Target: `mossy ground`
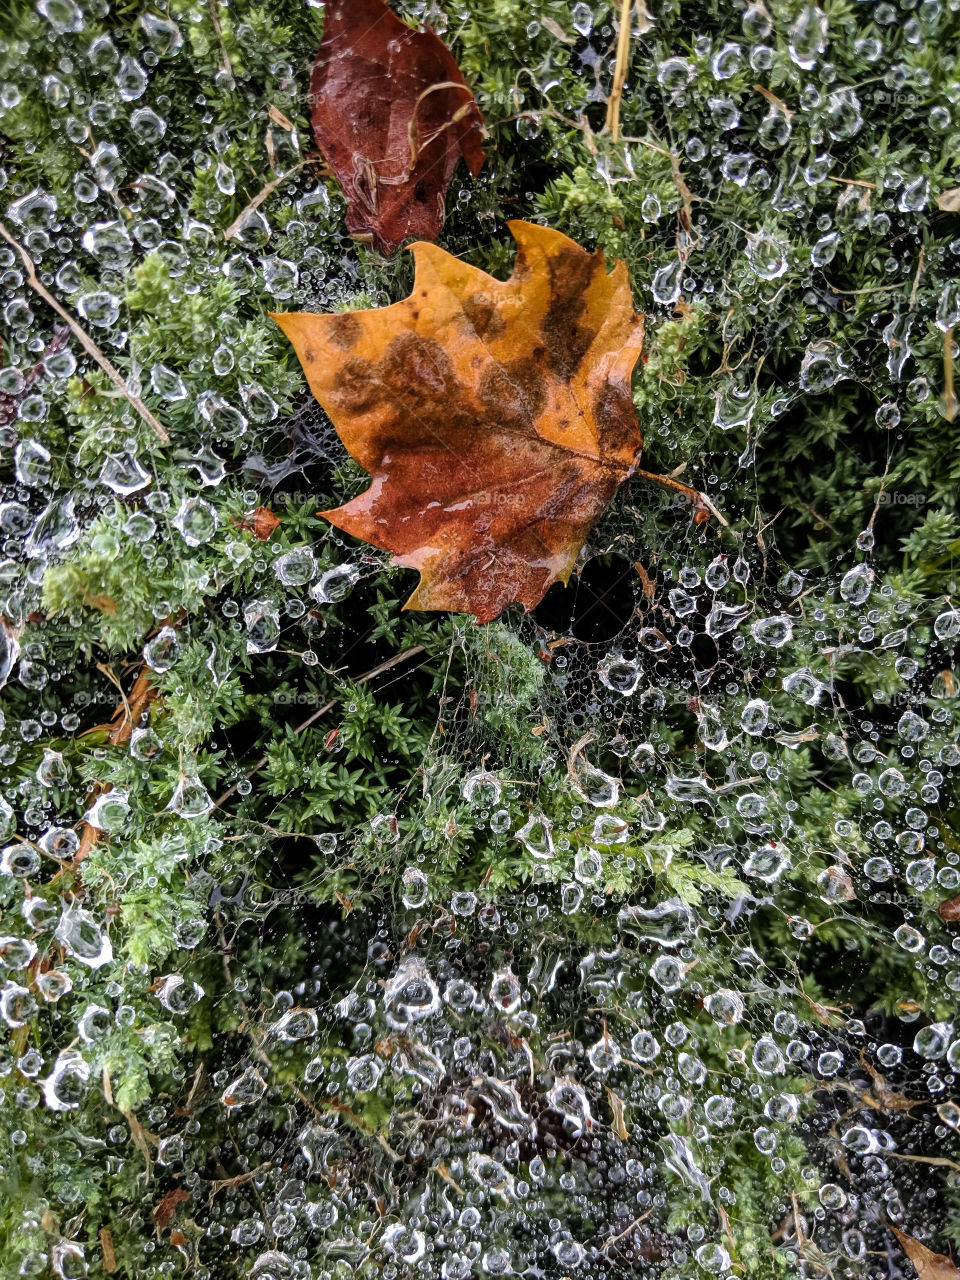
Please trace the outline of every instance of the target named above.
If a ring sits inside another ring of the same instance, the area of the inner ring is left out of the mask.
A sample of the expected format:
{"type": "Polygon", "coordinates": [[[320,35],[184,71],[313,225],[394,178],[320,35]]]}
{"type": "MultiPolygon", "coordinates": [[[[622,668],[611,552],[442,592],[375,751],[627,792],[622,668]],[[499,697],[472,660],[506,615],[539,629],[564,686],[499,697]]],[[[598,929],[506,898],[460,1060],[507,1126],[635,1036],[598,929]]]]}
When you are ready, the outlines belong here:
{"type": "Polygon", "coordinates": [[[46,1],[7,12],[0,72],[4,226],[172,438],[167,446],[72,339],[66,362],[50,348],[57,318],[28,283],[16,249],[2,245],[3,617],[21,652],[3,692],[4,916],[3,1275],[258,1276],[584,1274],[888,1275],[891,1221],[940,1250],[957,1242],[956,930],[936,910],[958,890],[956,647],[959,455],[950,389],[960,226],[947,192],[960,185],[960,6],[951,2],[637,5],[618,142],[605,125],[616,37],[611,6],[460,0],[399,10],[432,23],[452,48],[487,120],[487,163],[476,181],[457,172],[441,244],[502,278],[513,261],[507,218],[538,219],[627,262],[649,335],[634,390],[650,471],[675,471],[708,494],[725,519],[695,529],[688,508],[637,482],[621,490],[585,548],[580,585],[481,629],[462,617],[400,612],[412,579],[316,516],[365,485],[306,391],[293,355],[266,312],[378,307],[405,295],[410,255],[378,256],[344,234],[344,201],[312,152],[306,93],[323,10],[283,0],[271,6],[46,1]],[[124,715],[147,647],[151,690],[136,735],[124,715]],[[125,798],[94,843],[83,815],[108,790],[125,798]],[[324,574],[349,564],[355,584],[339,599],[310,594],[324,574]],[[63,827],[83,838],[85,858],[54,859],[63,827]],[[873,567],[869,595],[838,584],[859,563],[873,567]],[[755,625],[781,616],[793,634],[776,648],[755,625]],[[614,659],[641,673],[633,693],[617,692],[614,659]],[[148,481],[127,493],[115,478],[134,458],[148,481]],[[281,567],[304,547],[314,559],[302,583],[281,567]],[[261,505],[281,518],[266,542],[251,527],[261,505]],[[230,239],[224,234],[269,182],[277,185],[230,239]],[[728,631],[707,620],[719,603],[744,614],[728,631]],[[38,549],[35,519],[51,503],[54,534],[38,549]],[[49,972],[73,982],[56,1000],[41,992],[49,972]],[[437,1012],[397,1013],[432,992],[437,1012]],[[113,959],[89,964],[103,937],[113,959]]]}

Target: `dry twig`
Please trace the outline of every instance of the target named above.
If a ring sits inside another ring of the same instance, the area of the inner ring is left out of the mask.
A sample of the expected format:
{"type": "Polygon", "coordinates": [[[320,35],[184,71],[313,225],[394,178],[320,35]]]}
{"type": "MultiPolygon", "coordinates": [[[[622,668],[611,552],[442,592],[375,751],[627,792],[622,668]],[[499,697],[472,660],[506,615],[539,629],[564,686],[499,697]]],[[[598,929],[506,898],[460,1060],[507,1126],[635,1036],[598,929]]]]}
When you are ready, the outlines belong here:
{"type": "Polygon", "coordinates": [[[138,396],[134,395],[117,369],[75,319],[39,280],[34,262],[26,250],[13,236],[5,225],[0,221],[0,236],[14,248],[21,258],[27,273],[27,283],[64,321],[87,352],[100,366],[121,394],[130,404],[163,444],[170,444],[170,437],[157,419],[138,396]]]}
{"type": "Polygon", "coordinates": [[[237,216],[224,232],[224,240],[229,241],[235,238],[249,214],[255,211],[284,181],[306,165],[314,161],[315,156],[302,160],[280,175],[266,184],[251,200],[237,216]]]}
{"type": "MultiPolygon", "coordinates": [[[[354,683],[363,684],[413,656],[423,651],[424,646],[416,645],[395,655],[357,678],[354,683]]],[[[298,735],[307,729],[336,704],[337,699],[333,698],[323,705],[295,728],[294,733],[298,735]]],[[[216,807],[220,807],[236,792],[238,783],[233,783],[215,802],[216,807]]],[[[268,764],[268,756],[262,756],[244,776],[249,778],[268,764]]]]}
{"type": "Polygon", "coordinates": [[[612,141],[618,142],[620,134],[620,110],[629,57],[631,16],[631,0],[621,0],[621,6],[614,77],[611,92],[607,104],[606,127],[610,133],[612,141]]]}

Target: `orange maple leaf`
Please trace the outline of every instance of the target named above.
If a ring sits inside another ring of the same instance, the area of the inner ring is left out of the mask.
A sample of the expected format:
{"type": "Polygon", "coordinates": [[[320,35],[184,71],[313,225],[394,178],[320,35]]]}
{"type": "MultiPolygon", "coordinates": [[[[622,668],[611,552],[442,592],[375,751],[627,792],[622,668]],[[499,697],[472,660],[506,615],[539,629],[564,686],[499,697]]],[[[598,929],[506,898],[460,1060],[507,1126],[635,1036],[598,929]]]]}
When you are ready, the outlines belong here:
{"type": "Polygon", "coordinates": [[[419,569],[422,578],[404,608],[474,613],[480,622],[491,621],[514,601],[531,610],[554,582],[567,582],[590,530],[619,486],[631,476],[645,476],[693,498],[698,523],[709,515],[698,494],[676,481],[638,470],[642,439],[631,395],[630,376],[643,346],[643,319],[634,312],[626,264],[618,260],[608,275],[602,252],[590,254],[558,231],[516,220],[508,225],[519,247],[512,276],[503,283],[427,242],[410,246],[417,264],[413,292],[403,301],[382,309],[327,315],[292,313],[273,316],[297,351],[312,392],[331,418],[350,455],[371,475],[371,487],[340,508],[320,513],[336,527],[394,553],[394,564],[419,569]]]}

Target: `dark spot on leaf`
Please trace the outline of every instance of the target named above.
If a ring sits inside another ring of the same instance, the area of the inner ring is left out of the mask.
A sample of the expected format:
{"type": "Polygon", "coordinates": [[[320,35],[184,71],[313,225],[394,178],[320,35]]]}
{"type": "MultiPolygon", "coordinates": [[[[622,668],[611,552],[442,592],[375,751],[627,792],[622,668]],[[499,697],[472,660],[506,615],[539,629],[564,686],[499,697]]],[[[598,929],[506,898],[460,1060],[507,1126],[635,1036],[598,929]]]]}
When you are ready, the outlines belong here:
{"type": "Polygon", "coordinates": [[[351,359],[346,362],[335,389],[330,394],[337,406],[350,413],[366,413],[380,402],[383,393],[376,367],[366,361],[358,359],[351,359]]]}
{"type": "Polygon", "coordinates": [[[497,339],[505,330],[505,323],[495,306],[487,302],[478,301],[475,297],[464,299],[462,306],[464,313],[477,336],[482,339],[486,338],[497,339]]]}
{"type": "MultiPolygon", "coordinates": [[[[352,313],[343,313],[330,316],[328,330],[330,342],[341,350],[348,350],[354,346],[362,335],[362,325],[352,313]]],[[[314,359],[312,351],[307,351],[306,359],[314,359]]]]}
{"type": "Polygon", "coordinates": [[[610,381],[602,386],[595,399],[593,408],[604,457],[611,454],[620,454],[624,447],[632,443],[639,449],[642,443],[642,439],[638,424],[630,387],[627,383],[610,381]]]}
{"type": "Polygon", "coordinates": [[[414,333],[405,333],[394,339],[390,344],[379,367],[379,376],[385,386],[408,402],[431,401],[449,395],[455,395],[456,378],[451,360],[440,343],[433,339],[422,337],[414,333]]]}
{"type": "Polygon", "coordinates": [[[508,366],[490,365],[482,375],[478,394],[485,407],[489,409],[499,425],[508,429],[530,432],[534,430],[534,420],[541,411],[545,395],[542,379],[538,376],[527,360],[511,361],[508,366]]]}
{"type": "Polygon", "coordinates": [[[586,292],[598,270],[603,270],[602,262],[598,255],[587,256],[575,245],[547,259],[550,278],[550,301],[541,327],[552,369],[561,377],[570,377],[577,370],[593,340],[596,331],[579,323],[586,305],[586,292]]]}

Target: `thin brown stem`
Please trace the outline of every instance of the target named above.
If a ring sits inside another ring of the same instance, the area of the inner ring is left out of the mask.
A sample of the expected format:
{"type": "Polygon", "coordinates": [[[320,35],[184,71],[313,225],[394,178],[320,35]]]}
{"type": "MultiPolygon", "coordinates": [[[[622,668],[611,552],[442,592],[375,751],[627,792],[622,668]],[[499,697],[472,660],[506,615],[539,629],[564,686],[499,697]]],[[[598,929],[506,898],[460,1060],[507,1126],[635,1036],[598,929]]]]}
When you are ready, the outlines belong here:
{"type": "Polygon", "coordinates": [[[233,71],[231,58],[224,39],[218,12],[218,0],[209,0],[209,10],[211,19],[220,47],[222,58],[222,70],[229,76],[231,80],[235,79],[233,71]]]}
{"type": "Polygon", "coordinates": [[[76,320],[39,280],[34,262],[26,250],[13,236],[4,224],[0,221],[0,236],[16,250],[21,258],[27,273],[27,283],[64,321],[87,352],[103,370],[118,390],[163,444],[170,444],[170,438],[165,429],[138,396],[133,394],[121,374],[76,320]]]}
{"type": "Polygon", "coordinates": [[[257,209],[285,180],[309,163],[314,162],[315,156],[300,161],[282,174],[269,182],[250,201],[224,232],[224,240],[229,241],[236,237],[241,227],[249,214],[257,209]]]}
{"type": "Polygon", "coordinates": [[[620,134],[620,110],[629,59],[631,16],[631,0],[621,0],[621,7],[614,75],[611,93],[607,103],[606,126],[610,133],[612,141],[618,142],[620,134]]]}
{"type": "Polygon", "coordinates": [[[953,355],[954,331],[952,325],[944,334],[944,349],[943,353],[944,373],[944,394],[943,398],[944,414],[947,421],[952,423],[955,419],[957,404],[954,388],[954,360],[953,355]]]}
{"type": "MultiPolygon", "coordinates": [[[[395,655],[357,678],[354,684],[363,684],[398,665],[409,658],[424,651],[424,645],[416,645],[395,655]]],[[[334,698],[323,705],[295,728],[294,735],[299,735],[335,706],[338,699],[334,698]]],[[[268,762],[268,756],[262,756],[244,776],[248,779],[265,767],[268,762]]],[[[218,797],[215,803],[216,807],[221,807],[237,790],[238,783],[234,783],[223,794],[218,797]]]]}
{"type": "Polygon", "coordinates": [[[809,514],[817,521],[838,536],[842,536],[841,531],[829,520],[810,505],[798,497],[794,497],[797,504],[809,514]]]}
{"type": "Polygon", "coordinates": [[[670,489],[681,494],[695,505],[695,523],[701,523],[712,513],[722,526],[727,527],[729,523],[712,502],[707,495],[668,476],[659,475],[640,469],[632,470],[631,478],[641,478],[670,489]]]}
{"type": "Polygon", "coordinates": [[[829,175],[828,180],[848,185],[860,187],[871,190],[876,190],[876,183],[867,180],[851,179],[835,175],[829,175]]]}
{"type": "Polygon", "coordinates": [[[917,267],[908,303],[908,309],[912,310],[914,307],[921,276],[924,268],[925,258],[925,248],[921,246],[918,257],[917,267]]]}

